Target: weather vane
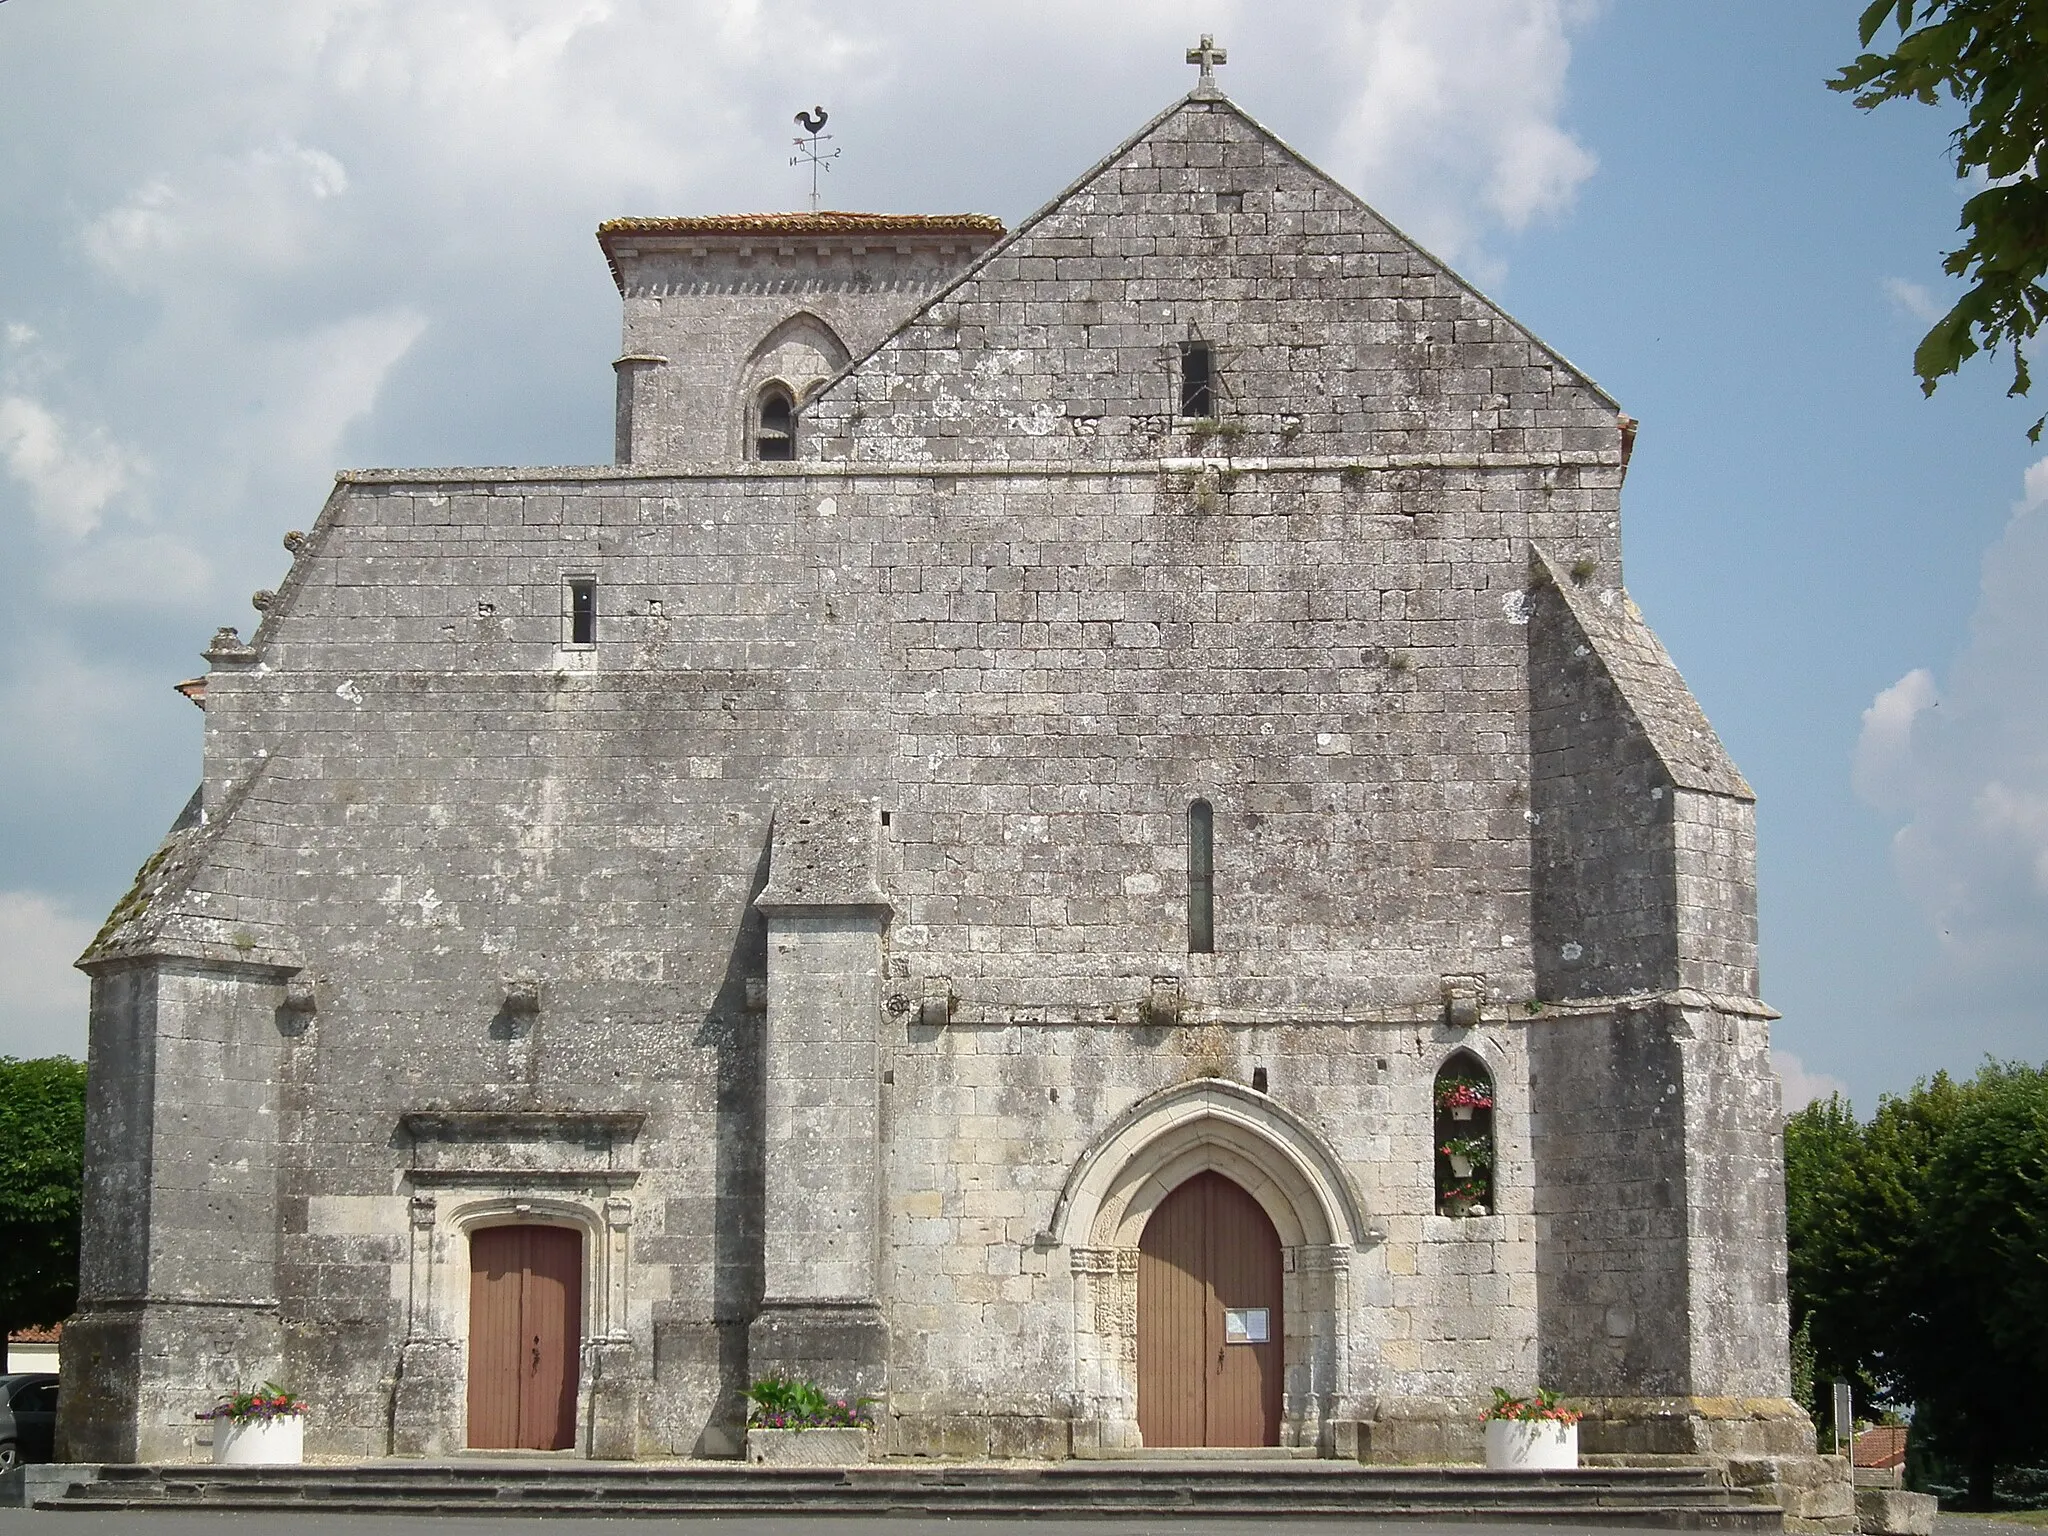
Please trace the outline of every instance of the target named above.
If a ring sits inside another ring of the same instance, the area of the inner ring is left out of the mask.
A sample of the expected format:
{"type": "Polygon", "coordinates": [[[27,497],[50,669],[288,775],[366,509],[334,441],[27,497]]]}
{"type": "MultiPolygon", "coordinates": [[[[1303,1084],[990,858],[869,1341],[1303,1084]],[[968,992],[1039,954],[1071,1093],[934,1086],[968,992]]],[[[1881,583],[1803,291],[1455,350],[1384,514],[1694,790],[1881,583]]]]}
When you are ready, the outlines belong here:
{"type": "Polygon", "coordinates": [[[798,152],[790,161],[791,166],[808,163],[811,168],[811,212],[819,211],[819,172],[830,169],[829,162],[839,156],[840,149],[821,151],[820,146],[834,137],[822,132],[829,115],[822,106],[814,106],[810,112],[799,111],[793,120],[807,132],[794,140],[798,152]]]}

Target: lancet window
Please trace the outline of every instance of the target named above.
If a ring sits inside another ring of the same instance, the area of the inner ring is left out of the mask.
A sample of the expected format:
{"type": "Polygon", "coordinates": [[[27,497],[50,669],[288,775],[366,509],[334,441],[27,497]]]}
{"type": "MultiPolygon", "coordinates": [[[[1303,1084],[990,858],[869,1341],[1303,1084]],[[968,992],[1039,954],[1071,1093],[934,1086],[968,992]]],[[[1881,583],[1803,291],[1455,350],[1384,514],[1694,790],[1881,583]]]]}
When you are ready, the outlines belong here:
{"type": "Polygon", "coordinates": [[[1454,1217],[1481,1216],[1494,1212],[1496,1149],[1494,1131],[1495,1091],[1492,1076],[1474,1053],[1460,1050],[1449,1056],[1434,1080],[1434,1136],[1437,1207],[1440,1214],[1454,1217]]]}

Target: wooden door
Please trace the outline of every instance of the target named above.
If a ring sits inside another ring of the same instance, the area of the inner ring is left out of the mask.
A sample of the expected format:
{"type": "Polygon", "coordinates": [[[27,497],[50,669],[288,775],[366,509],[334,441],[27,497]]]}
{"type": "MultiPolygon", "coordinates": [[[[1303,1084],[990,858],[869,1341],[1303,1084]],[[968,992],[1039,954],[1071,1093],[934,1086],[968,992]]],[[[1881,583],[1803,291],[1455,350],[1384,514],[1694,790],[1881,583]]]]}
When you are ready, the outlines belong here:
{"type": "Polygon", "coordinates": [[[1278,1444],[1284,1362],[1281,1247],[1277,1232],[1257,1200],[1226,1176],[1205,1170],[1177,1188],[1154,1210],[1141,1236],[1138,1278],[1139,1425],[1145,1446],[1258,1446],[1278,1444]]]}
{"type": "Polygon", "coordinates": [[[499,1226],[471,1233],[472,1270],[467,1444],[474,1448],[554,1450],[574,1447],[581,1309],[582,1236],[573,1229],[543,1226],[499,1226]]]}

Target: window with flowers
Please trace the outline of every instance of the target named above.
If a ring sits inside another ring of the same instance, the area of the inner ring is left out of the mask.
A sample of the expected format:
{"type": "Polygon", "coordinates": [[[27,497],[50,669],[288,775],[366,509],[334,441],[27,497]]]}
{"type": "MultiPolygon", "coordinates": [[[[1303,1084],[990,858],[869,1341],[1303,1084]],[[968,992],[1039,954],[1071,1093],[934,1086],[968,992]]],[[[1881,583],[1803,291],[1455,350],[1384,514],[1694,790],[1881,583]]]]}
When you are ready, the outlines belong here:
{"type": "Polygon", "coordinates": [[[1434,1080],[1434,1129],[1437,1211],[1443,1215],[1457,1217],[1488,1215],[1494,1208],[1495,1140],[1493,1130],[1495,1099],[1493,1079],[1483,1063],[1469,1051],[1458,1051],[1445,1061],[1434,1080]]]}

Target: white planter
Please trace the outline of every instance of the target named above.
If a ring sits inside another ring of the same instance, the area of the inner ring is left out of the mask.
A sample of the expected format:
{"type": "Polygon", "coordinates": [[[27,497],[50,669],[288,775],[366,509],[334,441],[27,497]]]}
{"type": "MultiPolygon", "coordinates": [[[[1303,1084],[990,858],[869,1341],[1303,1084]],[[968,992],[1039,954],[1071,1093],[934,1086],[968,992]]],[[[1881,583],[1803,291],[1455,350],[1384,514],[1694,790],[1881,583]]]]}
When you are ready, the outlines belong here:
{"type": "Polygon", "coordinates": [[[1448,1154],[1448,1159],[1454,1176],[1460,1179],[1468,1178],[1472,1175],[1473,1167],[1469,1158],[1456,1154],[1448,1154]]]}
{"type": "Polygon", "coordinates": [[[296,1465],[303,1461],[303,1416],[293,1415],[266,1420],[254,1420],[238,1425],[224,1418],[214,1420],[213,1462],[225,1465],[296,1465]]]}
{"type": "Polygon", "coordinates": [[[1450,1112],[1452,1120],[1459,1121],[1470,1121],[1473,1117],[1473,1107],[1469,1105],[1458,1105],[1451,1108],[1450,1112]]]}
{"type": "Polygon", "coordinates": [[[1555,1420],[1516,1421],[1512,1420],[1492,1420],[1485,1425],[1485,1466],[1497,1470],[1527,1470],[1576,1469],[1578,1465],[1578,1426],[1555,1420]]]}
{"type": "Polygon", "coordinates": [[[862,1465],[870,1460],[871,1430],[857,1427],[824,1427],[803,1429],[747,1429],[745,1459],[752,1465],[806,1467],[841,1467],[862,1465]]]}

